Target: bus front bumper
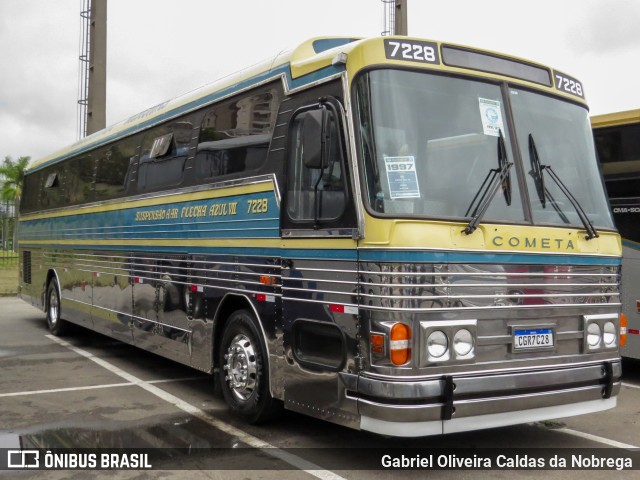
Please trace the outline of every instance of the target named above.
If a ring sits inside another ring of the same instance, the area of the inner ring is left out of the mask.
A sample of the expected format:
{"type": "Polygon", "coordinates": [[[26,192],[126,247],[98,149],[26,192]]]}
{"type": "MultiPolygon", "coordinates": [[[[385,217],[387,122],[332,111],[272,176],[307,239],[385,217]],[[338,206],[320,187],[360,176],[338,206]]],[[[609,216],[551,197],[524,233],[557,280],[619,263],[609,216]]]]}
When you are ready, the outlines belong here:
{"type": "Polygon", "coordinates": [[[449,375],[418,381],[400,381],[396,378],[366,376],[342,375],[348,398],[357,401],[361,429],[385,435],[412,437],[442,434],[533,422],[596,412],[616,407],[616,397],[620,389],[621,365],[619,360],[569,366],[563,366],[535,369],[503,370],[498,372],[471,374],[449,375]]]}

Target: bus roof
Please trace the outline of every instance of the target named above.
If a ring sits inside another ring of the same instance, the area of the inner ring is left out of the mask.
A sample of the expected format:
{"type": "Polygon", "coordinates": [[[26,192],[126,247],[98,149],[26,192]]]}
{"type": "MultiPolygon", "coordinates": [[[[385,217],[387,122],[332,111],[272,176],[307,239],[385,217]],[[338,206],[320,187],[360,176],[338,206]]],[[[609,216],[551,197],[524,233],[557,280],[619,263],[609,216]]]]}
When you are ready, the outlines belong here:
{"type": "Polygon", "coordinates": [[[630,110],[606,114],[594,116],[591,117],[591,123],[593,128],[600,128],[624,125],[632,123],[640,122],[640,109],[633,110],[630,110]]]}
{"type": "Polygon", "coordinates": [[[300,88],[335,76],[347,70],[350,77],[362,67],[385,64],[404,65],[413,68],[425,67],[457,73],[474,73],[480,76],[501,79],[508,76],[536,88],[540,88],[585,104],[581,86],[579,95],[557,86],[557,77],[579,83],[570,77],[537,63],[494,52],[450,44],[407,37],[377,37],[366,39],[351,37],[317,37],[304,42],[292,50],[284,51],[252,66],[155,106],[95,133],[69,146],[36,161],[29,166],[28,171],[34,171],[102,146],[116,140],[142,131],[150,127],[238,93],[246,89],[281,78],[288,90],[300,88]],[[399,55],[405,50],[393,47],[398,53],[395,57],[389,55],[387,41],[394,44],[409,43],[420,45],[432,45],[436,50],[434,62],[422,62],[399,55]],[[439,52],[446,49],[452,52],[450,63],[445,56],[440,62],[439,52]],[[535,78],[541,74],[549,80],[540,81],[535,78]],[[457,55],[455,62],[453,52],[457,55]]]}

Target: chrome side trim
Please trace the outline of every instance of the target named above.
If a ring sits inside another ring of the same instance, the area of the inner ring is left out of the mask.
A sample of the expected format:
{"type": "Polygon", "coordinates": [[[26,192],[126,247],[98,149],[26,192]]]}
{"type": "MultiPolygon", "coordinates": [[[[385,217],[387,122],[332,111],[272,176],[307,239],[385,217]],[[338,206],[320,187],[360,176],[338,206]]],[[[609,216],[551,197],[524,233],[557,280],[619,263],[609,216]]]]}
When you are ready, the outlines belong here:
{"type": "MultiPolygon", "coordinates": [[[[343,306],[348,307],[361,308],[361,305],[345,302],[335,302],[319,300],[308,299],[287,297],[287,301],[293,302],[297,302],[319,304],[329,306],[338,303],[343,306]]],[[[334,292],[343,295],[348,295],[352,296],[353,294],[334,292]]],[[[264,292],[259,292],[262,293],[264,292]]]]}
{"type": "MultiPolygon", "coordinates": [[[[416,308],[383,307],[379,306],[371,306],[362,304],[360,308],[364,310],[373,311],[401,312],[416,313],[441,312],[452,312],[478,310],[519,310],[548,309],[551,307],[559,309],[565,309],[573,307],[578,307],[583,308],[586,304],[553,304],[531,305],[493,305],[481,306],[459,307],[438,307],[416,308]]],[[[613,302],[609,303],[588,303],[589,308],[600,307],[617,307],[621,306],[621,302],[613,302]]]]}
{"type": "MultiPolygon", "coordinates": [[[[425,300],[434,300],[451,299],[455,300],[462,299],[486,299],[509,298],[558,298],[559,296],[566,297],[586,298],[589,297],[601,297],[605,296],[612,297],[620,297],[619,293],[609,292],[605,294],[601,293],[559,293],[538,294],[503,294],[499,293],[484,295],[430,295],[425,296],[413,295],[394,295],[372,294],[361,293],[360,297],[379,298],[397,300],[412,300],[416,301],[425,300]]],[[[413,284],[405,284],[402,288],[414,288],[413,284]]]]}
{"type": "MultiPolygon", "coordinates": [[[[596,253],[580,252],[567,254],[562,252],[554,252],[550,251],[543,254],[546,256],[555,256],[564,257],[574,255],[613,258],[620,258],[620,256],[615,254],[596,253]]],[[[421,246],[420,251],[427,251],[459,253],[462,251],[461,250],[452,248],[440,248],[421,246]]],[[[492,249],[491,253],[523,254],[531,254],[531,251],[519,250],[504,250],[492,249]]],[[[390,252],[399,251],[397,252],[408,251],[416,251],[416,247],[389,247],[385,245],[383,249],[390,252]]],[[[377,251],[381,250],[381,246],[362,246],[358,248],[363,251],[369,250],[372,251],[377,251]]],[[[475,253],[487,253],[487,249],[472,249],[464,249],[464,252],[475,253]]],[[[419,222],[429,220],[436,221],[435,219],[419,218],[414,219],[419,222]]],[[[531,227],[531,224],[521,224],[524,226],[531,227]]]]}

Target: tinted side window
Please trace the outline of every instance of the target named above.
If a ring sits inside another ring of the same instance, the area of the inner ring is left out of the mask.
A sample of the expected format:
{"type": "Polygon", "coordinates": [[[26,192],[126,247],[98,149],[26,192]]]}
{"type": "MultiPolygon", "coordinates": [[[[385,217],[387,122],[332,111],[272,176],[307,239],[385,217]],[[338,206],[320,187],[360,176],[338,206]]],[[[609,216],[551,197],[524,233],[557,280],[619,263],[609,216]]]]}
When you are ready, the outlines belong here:
{"type": "Polygon", "coordinates": [[[640,178],[640,124],[598,129],[594,133],[595,141],[605,180],[608,193],[611,198],[617,198],[636,197],[640,196],[637,187],[637,183],[640,178]]]}
{"type": "Polygon", "coordinates": [[[150,191],[178,185],[182,182],[193,131],[193,121],[189,118],[184,118],[155,128],[145,134],[142,144],[142,152],[139,162],[137,177],[138,191],[150,191]]]}
{"type": "Polygon", "coordinates": [[[23,213],[27,213],[42,207],[41,200],[41,195],[43,195],[43,171],[38,171],[25,176],[23,184],[23,188],[21,200],[21,206],[20,211],[23,213]]]}
{"type": "Polygon", "coordinates": [[[45,209],[60,207],[65,203],[65,194],[63,186],[63,181],[64,175],[62,172],[62,166],[58,164],[46,168],[42,170],[43,180],[44,178],[43,189],[39,207],[45,209]]]}
{"type": "Polygon", "coordinates": [[[94,163],[90,157],[76,157],[65,162],[60,168],[65,201],[70,205],[74,205],[86,202],[91,201],[93,197],[93,185],[94,163]]]}
{"type": "Polygon", "coordinates": [[[195,165],[196,173],[199,179],[210,181],[220,177],[259,169],[266,162],[268,148],[280,100],[279,91],[274,87],[261,92],[235,99],[216,106],[205,113],[200,130],[195,165]]]}
{"type": "Polygon", "coordinates": [[[89,156],[76,157],[46,168],[25,177],[21,209],[23,213],[43,209],[58,208],[70,205],[76,205],[84,202],[91,201],[93,193],[93,162],[89,156]]]}
{"type": "Polygon", "coordinates": [[[97,201],[122,196],[126,194],[128,179],[128,174],[131,162],[134,159],[138,142],[136,138],[129,138],[112,145],[109,149],[98,151],[95,188],[97,201]]]}

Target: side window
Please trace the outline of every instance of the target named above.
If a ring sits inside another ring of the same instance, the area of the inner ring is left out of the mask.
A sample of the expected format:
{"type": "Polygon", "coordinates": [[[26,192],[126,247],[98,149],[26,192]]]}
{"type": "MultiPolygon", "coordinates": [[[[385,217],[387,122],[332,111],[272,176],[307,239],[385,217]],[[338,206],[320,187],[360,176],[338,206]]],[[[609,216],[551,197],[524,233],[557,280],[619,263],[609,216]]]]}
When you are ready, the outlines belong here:
{"type": "Polygon", "coordinates": [[[344,214],[347,202],[347,190],[342,135],[336,117],[336,112],[328,109],[322,114],[320,109],[306,110],[294,116],[291,123],[287,178],[287,214],[294,224],[329,223],[340,219],[344,214]],[[325,137],[324,146],[322,140],[321,136],[325,137]]]}
{"type": "Polygon", "coordinates": [[[108,149],[97,152],[97,162],[95,188],[97,200],[102,200],[122,196],[126,193],[130,163],[135,154],[138,142],[135,138],[130,138],[121,141],[113,145],[108,149]]]}
{"type": "Polygon", "coordinates": [[[257,170],[265,163],[280,100],[279,90],[271,88],[266,91],[253,94],[218,105],[205,113],[201,126],[195,162],[196,177],[203,181],[213,181],[217,178],[257,170]]]}
{"type": "Polygon", "coordinates": [[[626,126],[600,129],[594,132],[595,141],[608,193],[611,198],[622,198],[637,197],[637,183],[640,178],[640,144],[640,125],[630,125],[626,126]]]}
{"type": "Polygon", "coordinates": [[[23,189],[21,200],[21,204],[20,209],[21,213],[27,213],[43,207],[41,197],[44,196],[43,187],[43,171],[38,171],[24,176],[23,189]]]}
{"type": "Polygon", "coordinates": [[[189,118],[185,118],[154,128],[145,134],[142,144],[142,151],[137,174],[138,191],[149,191],[178,185],[182,182],[193,131],[193,121],[189,118]]]}
{"type": "Polygon", "coordinates": [[[47,209],[61,207],[64,203],[64,191],[62,185],[62,180],[63,176],[61,173],[62,167],[59,165],[54,165],[44,169],[42,172],[44,180],[43,189],[41,200],[41,207],[47,209]]]}
{"type": "Polygon", "coordinates": [[[62,181],[65,199],[69,204],[74,205],[93,200],[92,199],[94,164],[91,157],[77,157],[65,162],[61,170],[62,181]]]}

